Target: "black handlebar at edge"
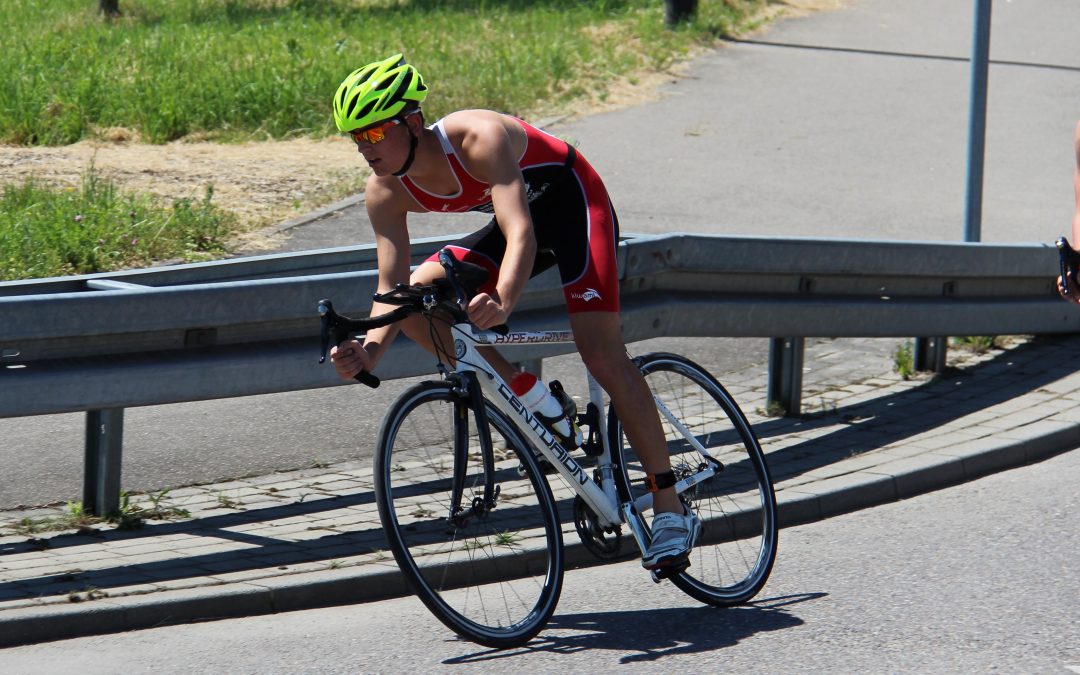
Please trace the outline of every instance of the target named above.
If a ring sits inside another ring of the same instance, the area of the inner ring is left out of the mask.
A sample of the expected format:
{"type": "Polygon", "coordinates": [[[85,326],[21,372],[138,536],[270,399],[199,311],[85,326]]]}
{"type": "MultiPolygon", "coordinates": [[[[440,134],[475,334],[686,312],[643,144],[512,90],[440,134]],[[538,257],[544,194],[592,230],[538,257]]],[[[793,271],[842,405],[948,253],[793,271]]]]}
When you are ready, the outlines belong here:
{"type": "Polygon", "coordinates": [[[1063,295],[1067,297],[1072,294],[1069,287],[1069,283],[1070,279],[1075,286],[1078,283],[1076,274],[1078,266],[1080,268],[1080,252],[1073,249],[1066,237],[1060,237],[1056,242],[1056,246],[1059,252],[1060,270],[1061,278],[1063,282],[1063,295]]]}
{"type": "MultiPolygon", "coordinates": [[[[329,350],[331,337],[335,346],[349,339],[351,333],[358,328],[353,321],[336,313],[330,300],[324,299],[319,301],[318,308],[321,320],[321,355],[318,363],[324,363],[329,350]]],[[[372,388],[377,388],[380,384],[379,378],[368,371],[362,371],[354,376],[356,380],[372,388]]]]}

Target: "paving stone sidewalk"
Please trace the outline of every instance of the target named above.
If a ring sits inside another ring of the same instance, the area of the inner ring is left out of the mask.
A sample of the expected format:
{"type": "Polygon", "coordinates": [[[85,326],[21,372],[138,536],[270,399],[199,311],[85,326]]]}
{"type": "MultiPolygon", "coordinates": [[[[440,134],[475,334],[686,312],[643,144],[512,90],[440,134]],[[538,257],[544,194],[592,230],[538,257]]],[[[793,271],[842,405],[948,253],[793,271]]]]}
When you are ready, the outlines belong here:
{"type": "MultiPolygon", "coordinates": [[[[68,508],[0,513],[0,646],[210,618],[231,617],[382,599],[403,593],[405,588],[385,544],[373,499],[370,462],[357,462],[176,489],[165,494],[132,496],[127,509],[148,518],[140,529],[124,530],[105,524],[91,524],[80,530],[29,532],[52,519],[71,517],[68,508]]],[[[802,418],[765,417],[765,363],[721,378],[751,419],[767,453],[776,484],[782,525],[788,526],[904,498],[1044,458],[1080,446],[1080,372],[1080,339],[1073,337],[1019,339],[980,355],[953,349],[947,373],[903,380],[873,341],[818,341],[808,346],[802,418]]],[[[571,523],[565,523],[567,546],[578,543],[571,523]]]]}

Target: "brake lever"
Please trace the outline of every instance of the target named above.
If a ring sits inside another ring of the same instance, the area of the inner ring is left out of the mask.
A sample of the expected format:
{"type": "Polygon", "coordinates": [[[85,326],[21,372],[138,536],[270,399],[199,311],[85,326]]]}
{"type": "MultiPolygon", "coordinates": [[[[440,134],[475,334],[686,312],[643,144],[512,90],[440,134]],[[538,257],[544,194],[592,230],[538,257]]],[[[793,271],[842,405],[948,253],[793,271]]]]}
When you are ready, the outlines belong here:
{"type": "MultiPolygon", "coordinates": [[[[319,300],[318,307],[321,324],[320,336],[321,340],[321,354],[319,360],[320,365],[325,362],[329,351],[331,336],[335,346],[349,339],[349,332],[346,321],[334,311],[332,302],[328,299],[319,300]]],[[[354,379],[372,388],[377,388],[380,384],[380,379],[368,371],[362,370],[354,376],[354,379]]]]}

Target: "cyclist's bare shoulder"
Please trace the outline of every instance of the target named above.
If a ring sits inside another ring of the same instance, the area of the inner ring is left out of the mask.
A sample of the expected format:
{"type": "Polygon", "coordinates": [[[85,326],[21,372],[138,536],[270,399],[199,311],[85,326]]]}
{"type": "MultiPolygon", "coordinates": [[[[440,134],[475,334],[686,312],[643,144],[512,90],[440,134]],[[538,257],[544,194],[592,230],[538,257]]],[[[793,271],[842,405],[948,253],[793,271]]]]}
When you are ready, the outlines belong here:
{"type": "Polygon", "coordinates": [[[511,117],[491,110],[481,109],[465,109],[450,113],[441,119],[443,130],[452,141],[466,134],[477,133],[493,132],[513,121],[511,117]]]}
{"type": "Polygon", "coordinates": [[[443,118],[443,132],[456,149],[467,154],[478,147],[489,151],[494,146],[509,143],[515,151],[525,151],[525,131],[518,121],[506,114],[492,110],[458,110],[443,118]]]}
{"type": "Polygon", "coordinates": [[[524,152],[527,140],[524,130],[516,119],[508,115],[489,110],[474,109],[457,111],[443,118],[442,127],[448,139],[470,167],[481,165],[492,157],[503,156],[511,158],[520,157],[524,152]]]}
{"type": "Polygon", "coordinates": [[[364,196],[366,209],[373,225],[377,227],[398,224],[404,224],[407,214],[415,204],[415,202],[396,177],[372,175],[367,179],[364,196]]]}

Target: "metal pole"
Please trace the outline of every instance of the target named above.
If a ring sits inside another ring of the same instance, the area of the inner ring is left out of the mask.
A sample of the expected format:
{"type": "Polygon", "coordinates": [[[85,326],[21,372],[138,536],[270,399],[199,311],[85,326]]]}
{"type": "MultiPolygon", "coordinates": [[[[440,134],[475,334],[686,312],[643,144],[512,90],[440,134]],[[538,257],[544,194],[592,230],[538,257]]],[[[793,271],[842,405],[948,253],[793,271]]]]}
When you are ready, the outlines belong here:
{"type": "Polygon", "coordinates": [[[971,60],[967,182],[964,242],[980,242],[981,228],[983,174],[985,142],[987,90],[992,0],[975,0],[973,47],[971,60]]]}

